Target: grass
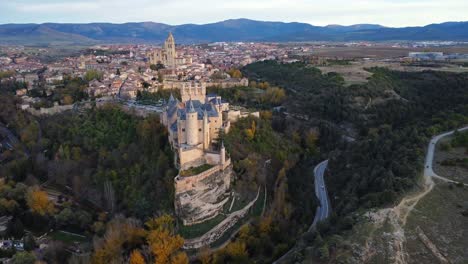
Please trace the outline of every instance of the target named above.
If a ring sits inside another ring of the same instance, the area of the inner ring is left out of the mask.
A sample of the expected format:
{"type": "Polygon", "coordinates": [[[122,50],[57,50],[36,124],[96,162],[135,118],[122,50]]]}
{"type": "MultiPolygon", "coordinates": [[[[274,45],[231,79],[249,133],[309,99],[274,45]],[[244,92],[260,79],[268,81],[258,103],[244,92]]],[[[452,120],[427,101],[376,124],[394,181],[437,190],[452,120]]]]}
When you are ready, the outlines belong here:
{"type": "Polygon", "coordinates": [[[251,200],[246,200],[241,198],[239,199],[238,200],[236,196],[235,200],[236,199],[231,210],[231,213],[239,210],[245,207],[251,200]]]}
{"type": "Polygon", "coordinates": [[[199,174],[210,169],[215,166],[208,164],[204,164],[202,165],[197,167],[193,167],[187,170],[184,170],[180,172],[180,176],[187,177],[187,176],[191,176],[199,174]]]}
{"type": "Polygon", "coordinates": [[[213,228],[226,218],[226,216],[220,214],[214,218],[206,221],[202,223],[189,226],[179,225],[179,234],[186,239],[196,238],[197,237],[201,236],[213,228]]]}
{"type": "Polygon", "coordinates": [[[429,261],[432,255],[417,237],[416,227],[420,227],[428,238],[434,243],[441,253],[445,255],[450,262],[457,263],[463,259],[468,259],[468,253],[465,248],[468,248],[468,242],[463,235],[468,229],[466,223],[468,218],[462,215],[463,210],[467,210],[468,206],[466,202],[468,199],[468,188],[464,187],[458,187],[452,184],[444,183],[438,183],[431,192],[419,202],[409,217],[405,230],[407,234],[407,248],[411,258],[415,261],[421,263],[429,261]]]}
{"type": "Polygon", "coordinates": [[[61,241],[66,243],[70,243],[79,242],[79,243],[86,242],[89,240],[88,237],[77,235],[73,234],[58,230],[56,230],[49,234],[49,236],[54,240],[61,241]]]}
{"type": "Polygon", "coordinates": [[[233,226],[226,231],[221,237],[210,245],[212,247],[217,247],[221,245],[227,241],[231,236],[233,231],[237,230],[249,220],[249,219],[260,216],[263,210],[263,207],[265,192],[263,188],[261,188],[260,193],[260,194],[257,200],[246,215],[241,219],[233,226]]]}

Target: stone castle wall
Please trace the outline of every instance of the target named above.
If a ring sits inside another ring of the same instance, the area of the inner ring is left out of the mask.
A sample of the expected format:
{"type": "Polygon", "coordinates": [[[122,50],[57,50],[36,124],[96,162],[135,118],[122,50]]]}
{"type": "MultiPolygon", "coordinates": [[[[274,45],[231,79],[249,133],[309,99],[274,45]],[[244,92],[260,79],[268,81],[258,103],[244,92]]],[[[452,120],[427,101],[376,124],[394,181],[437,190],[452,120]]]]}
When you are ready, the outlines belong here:
{"type": "Polygon", "coordinates": [[[187,239],[185,240],[183,248],[188,249],[197,249],[211,244],[221,238],[225,233],[227,231],[232,227],[239,221],[246,216],[249,211],[254,205],[257,200],[258,200],[260,192],[260,188],[259,187],[256,197],[248,204],[243,208],[237,211],[230,214],[221,222],[219,224],[203,235],[199,237],[191,239],[187,239]]]}
{"type": "Polygon", "coordinates": [[[182,176],[177,176],[175,179],[175,192],[176,194],[181,193],[183,193],[191,190],[195,188],[199,183],[204,181],[207,178],[219,171],[223,171],[224,170],[231,165],[231,159],[227,160],[225,165],[217,165],[199,174],[191,176],[184,177],[182,176]]]}
{"type": "Polygon", "coordinates": [[[204,157],[204,152],[201,145],[197,146],[199,147],[194,147],[190,149],[180,149],[179,152],[179,162],[181,165],[181,170],[185,170],[191,167],[197,167],[203,164],[205,160],[204,157]]]}
{"type": "Polygon", "coordinates": [[[229,199],[230,180],[233,173],[230,160],[224,166],[218,165],[197,175],[185,177],[179,176],[175,177],[175,206],[177,214],[185,225],[191,225],[200,223],[216,217],[222,211],[225,204],[229,199]]]}

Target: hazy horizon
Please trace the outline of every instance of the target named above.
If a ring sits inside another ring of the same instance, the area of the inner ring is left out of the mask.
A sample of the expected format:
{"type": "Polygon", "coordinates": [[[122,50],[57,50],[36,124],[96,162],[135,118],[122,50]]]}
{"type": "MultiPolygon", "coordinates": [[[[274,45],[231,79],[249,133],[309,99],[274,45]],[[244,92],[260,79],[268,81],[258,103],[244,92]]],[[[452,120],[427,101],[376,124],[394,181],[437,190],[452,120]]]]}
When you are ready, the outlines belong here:
{"type": "Polygon", "coordinates": [[[335,25],[376,24],[388,27],[400,27],[423,26],[430,24],[457,21],[468,21],[468,1],[456,0],[439,1],[435,0],[378,0],[374,1],[364,0],[355,0],[350,6],[349,1],[339,0],[332,0],[325,2],[314,0],[259,0],[255,1],[241,0],[234,2],[219,3],[219,1],[209,0],[190,1],[186,0],[135,0],[130,3],[124,0],[61,0],[46,0],[38,2],[33,0],[19,0],[1,3],[0,16],[0,24],[47,23],[109,23],[154,22],[172,25],[191,24],[208,24],[231,19],[244,18],[253,20],[308,23],[317,26],[335,25]]]}

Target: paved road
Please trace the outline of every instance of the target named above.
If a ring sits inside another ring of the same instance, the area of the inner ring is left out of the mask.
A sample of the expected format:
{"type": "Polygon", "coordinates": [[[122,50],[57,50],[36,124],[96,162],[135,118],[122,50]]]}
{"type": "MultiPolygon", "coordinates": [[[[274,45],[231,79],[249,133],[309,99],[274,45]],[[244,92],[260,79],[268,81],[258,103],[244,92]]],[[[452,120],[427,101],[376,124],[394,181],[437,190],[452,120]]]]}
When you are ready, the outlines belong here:
{"type": "Polygon", "coordinates": [[[310,232],[315,226],[319,222],[324,220],[329,217],[330,211],[330,205],[328,197],[327,189],[324,180],[324,173],[327,168],[328,164],[328,160],[325,160],[317,165],[314,169],[314,174],[315,194],[321,204],[317,207],[315,217],[313,222],[309,229],[310,232]]]}
{"type": "MultiPolygon", "coordinates": [[[[327,168],[328,164],[328,160],[325,160],[317,165],[314,169],[314,178],[315,192],[316,196],[319,200],[320,204],[317,208],[313,223],[311,225],[308,230],[308,232],[312,231],[315,227],[317,223],[326,219],[329,215],[331,210],[330,207],[327,191],[324,180],[324,173],[327,168]]],[[[275,264],[289,263],[291,255],[298,250],[297,245],[290,249],[290,250],[277,260],[272,263],[275,264]]]]}
{"type": "Polygon", "coordinates": [[[13,149],[15,145],[19,143],[19,141],[13,133],[2,124],[0,124],[0,135],[4,136],[3,137],[3,141],[1,142],[3,146],[5,146],[11,150],[13,149]]]}
{"type": "MultiPolygon", "coordinates": [[[[437,144],[439,140],[445,137],[452,135],[455,131],[454,129],[453,131],[447,132],[436,136],[432,138],[428,146],[428,150],[426,155],[425,162],[424,175],[445,180],[446,180],[446,179],[436,174],[433,170],[433,161],[436,144],[437,144]]],[[[468,130],[468,126],[458,129],[458,131],[464,131],[468,130]]],[[[455,181],[447,180],[449,181],[453,182],[455,181]]]]}

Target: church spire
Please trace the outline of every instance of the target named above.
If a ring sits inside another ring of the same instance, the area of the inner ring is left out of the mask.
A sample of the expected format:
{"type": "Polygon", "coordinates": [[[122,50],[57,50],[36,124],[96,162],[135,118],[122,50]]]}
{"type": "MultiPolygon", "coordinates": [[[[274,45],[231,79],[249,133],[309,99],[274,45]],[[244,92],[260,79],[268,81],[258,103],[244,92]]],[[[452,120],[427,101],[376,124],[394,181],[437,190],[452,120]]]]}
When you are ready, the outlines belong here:
{"type": "Polygon", "coordinates": [[[173,32],[169,32],[169,34],[167,40],[167,41],[174,42],[176,41],[174,41],[174,37],[172,33],[173,32]]]}

